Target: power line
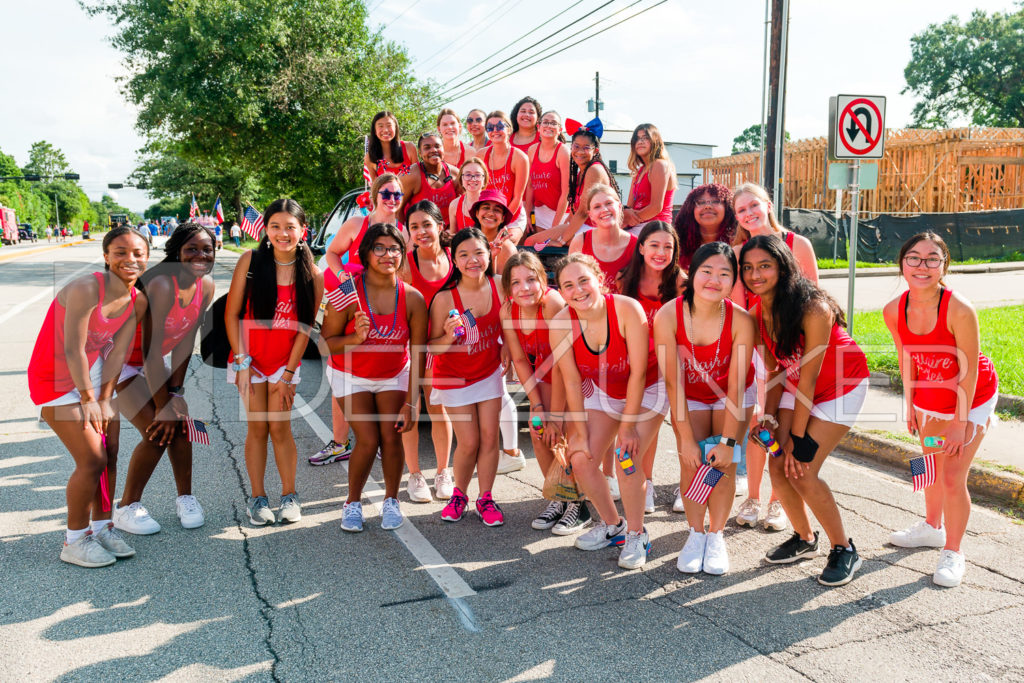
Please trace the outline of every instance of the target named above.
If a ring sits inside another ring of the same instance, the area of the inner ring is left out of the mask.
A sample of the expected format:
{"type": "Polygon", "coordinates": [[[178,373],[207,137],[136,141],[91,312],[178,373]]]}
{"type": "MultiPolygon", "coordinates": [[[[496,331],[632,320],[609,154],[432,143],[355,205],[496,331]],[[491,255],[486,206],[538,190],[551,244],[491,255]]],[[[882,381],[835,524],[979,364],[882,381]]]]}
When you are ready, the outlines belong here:
{"type": "Polygon", "coordinates": [[[604,28],[551,54],[536,60],[527,65],[515,70],[497,77],[485,83],[474,86],[470,89],[462,92],[447,99],[456,99],[476,92],[492,84],[509,77],[548,59],[613,28],[623,24],[633,18],[647,12],[669,0],[661,0],[651,6],[637,12],[622,20],[604,28]]]}
{"type": "Polygon", "coordinates": [[[383,4],[384,0],[376,0],[378,1],[374,2],[373,6],[368,8],[367,10],[367,14],[369,14],[379,8],[381,4],[383,4]]]}
{"type": "MultiPolygon", "coordinates": [[[[419,67],[423,67],[435,57],[462,40],[466,36],[472,34],[478,27],[489,19],[491,15],[488,14],[475,24],[451,41],[443,46],[419,63],[419,67]]],[[[514,1],[514,0],[505,0],[498,8],[499,10],[514,1]]],[[[522,0],[515,0],[517,5],[522,0]]]]}
{"type": "Polygon", "coordinates": [[[387,24],[386,24],[381,27],[381,31],[385,30],[389,26],[393,25],[395,23],[411,9],[423,1],[421,0],[413,0],[413,2],[404,10],[387,24]]]}

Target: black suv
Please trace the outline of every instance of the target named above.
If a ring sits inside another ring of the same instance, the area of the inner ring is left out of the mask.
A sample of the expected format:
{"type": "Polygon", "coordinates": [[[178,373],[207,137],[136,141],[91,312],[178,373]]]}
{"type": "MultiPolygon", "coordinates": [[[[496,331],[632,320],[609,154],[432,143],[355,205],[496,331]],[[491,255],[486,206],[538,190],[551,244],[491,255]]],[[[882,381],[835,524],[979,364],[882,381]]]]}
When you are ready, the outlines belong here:
{"type": "Polygon", "coordinates": [[[37,241],[37,237],[31,225],[26,223],[21,223],[18,228],[19,238],[22,241],[29,241],[33,242],[37,241]]]}

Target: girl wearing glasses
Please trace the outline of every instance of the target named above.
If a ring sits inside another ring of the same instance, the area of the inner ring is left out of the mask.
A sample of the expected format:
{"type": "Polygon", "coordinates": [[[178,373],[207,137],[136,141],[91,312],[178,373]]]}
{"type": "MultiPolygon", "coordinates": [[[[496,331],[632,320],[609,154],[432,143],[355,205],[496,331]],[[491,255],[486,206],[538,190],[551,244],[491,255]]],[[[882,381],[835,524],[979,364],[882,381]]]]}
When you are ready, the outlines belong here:
{"type": "Polygon", "coordinates": [[[472,139],[470,145],[474,152],[478,154],[482,152],[490,144],[485,127],[487,113],[481,109],[474,109],[469,112],[466,121],[466,128],[472,139]]]}
{"type": "Polygon", "coordinates": [[[908,431],[921,439],[923,453],[935,455],[935,483],[925,488],[925,518],[909,528],[892,534],[889,542],[900,547],[942,547],[932,582],[950,588],[961,584],[966,564],[960,548],[970,513],[970,495],[966,485],[970,466],[981,444],[998,400],[998,378],[990,360],[980,352],[978,315],[969,301],[946,287],[943,279],[949,268],[950,255],[944,240],[933,232],[924,232],[911,237],[899,251],[900,270],[910,289],[887,304],[882,314],[896,345],[904,389],[908,431]],[[932,439],[942,440],[937,446],[932,439]]]}
{"type": "Polygon", "coordinates": [[[522,208],[522,204],[526,187],[529,181],[529,162],[525,152],[510,145],[511,125],[506,115],[500,111],[494,111],[487,116],[486,130],[491,144],[481,155],[489,173],[489,188],[501,192],[506,198],[513,217],[509,227],[509,237],[514,245],[518,245],[525,229],[526,215],[522,208]]]}
{"type": "Polygon", "coordinates": [[[645,223],[654,220],[668,222],[672,220],[672,201],[677,185],[676,172],[658,129],[651,123],[638,125],[632,135],[628,165],[633,175],[624,216],[624,225],[634,234],[638,234],[645,223]]]}
{"type": "Polygon", "coordinates": [[[619,189],[600,156],[600,141],[594,133],[582,127],[572,135],[570,151],[569,180],[567,204],[570,215],[568,220],[547,230],[539,231],[526,240],[526,244],[531,246],[549,241],[552,246],[564,246],[570,244],[581,229],[585,231],[592,228],[585,202],[580,200],[588,195],[591,188],[599,184],[613,187],[617,195],[619,189]]]}
{"type": "Polygon", "coordinates": [[[511,111],[512,127],[512,134],[510,140],[512,146],[526,153],[531,146],[539,141],[538,123],[543,113],[542,108],[537,100],[528,96],[518,101],[511,111]]]}
{"type": "Polygon", "coordinates": [[[444,217],[448,215],[449,206],[455,198],[458,192],[452,172],[453,168],[443,160],[442,140],[438,133],[428,132],[420,136],[418,147],[421,160],[417,165],[416,170],[401,179],[402,188],[406,198],[402,206],[409,205],[425,200],[430,201],[439,207],[444,217]]]}
{"type": "Polygon", "coordinates": [[[719,183],[709,183],[694,188],[687,196],[675,219],[674,226],[680,240],[680,266],[684,271],[688,270],[693,255],[701,245],[717,241],[732,245],[736,230],[736,220],[732,204],[732,191],[726,186],[719,183]]]}
{"type": "Polygon", "coordinates": [[[478,157],[470,157],[460,168],[457,183],[462,191],[457,200],[450,203],[447,223],[449,232],[453,235],[460,230],[474,225],[474,220],[469,211],[479,199],[481,193],[488,183],[488,172],[485,163],[478,157]]]}
{"type": "Polygon", "coordinates": [[[503,293],[493,271],[490,246],[484,236],[477,228],[468,228],[457,233],[452,242],[451,249],[456,266],[448,280],[430,303],[430,351],[433,355],[433,389],[431,399],[443,405],[451,417],[456,439],[454,456],[455,488],[441,515],[443,521],[458,522],[465,516],[469,500],[468,489],[475,469],[477,473],[479,492],[475,507],[483,523],[488,526],[501,526],[505,517],[493,498],[492,489],[497,472],[499,437],[499,418],[504,388],[503,378],[506,361],[500,343],[501,327],[499,316],[503,293]]]}
{"type": "Polygon", "coordinates": [[[370,197],[373,210],[366,216],[356,215],[346,220],[333,238],[326,251],[326,260],[330,270],[338,274],[346,268],[342,260],[345,255],[348,266],[360,266],[359,246],[370,225],[377,223],[388,223],[398,226],[401,231],[401,223],[397,217],[404,195],[400,179],[395,174],[385,173],[374,180],[370,190],[370,197]]]}
{"type": "Polygon", "coordinates": [[[792,537],[767,553],[766,562],[778,564],[792,563],[818,554],[818,532],[812,530],[807,507],[826,531],[831,549],[826,566],[817,581],[827,587],[848,584],[862,562],[846,530],[831,490],[819,476],[822,464],[855,422],[867,394],[868,372],[865,355],[845,331],[845,314],[832,297],[802,276],[793,253],[777,235],[757,235],[744,243],[739,260],[744,286],[759,298],[750,311],[757,325],[756,345],[765,347],[762,354],[769,382],[762,428],[768,431],[780,447],[780,456],[772,458],[769,467],[773,486],[794,528],[792,537]],[[795,400],[789,408],[780,403],[783,382],[795,400]]]}
{"type": "Polygon", "coordinates": [[[461,166],[468,157],[472,156],[476,153],[461,140],[462,125],[455,111],[446,107],[439,112],[436,122],[438,131],[441,135],[443,146],[443,154],[442,158],[445,163],[457,168],[461,166]]]}
{"type": "MultiPolygon", "coordinates": [[[[393,224],[373,224],[360,245],[360,260],[367,267],[353,278],[358,300],[339,310],[331,303],[321,333],[330,351],[328,376],[334,397],[341,406],[357,438],[349,463],[349,487],[340,528],[349,532],[363,531],[362,493],[379,447],[385,486],[380,525],[386,530],[399,528],[404,520],[397,498],[404,465],[402,434],[411,430],[416,422],[415,406],[410,399],[417,392],[424,367],[423,349],[427,333],[427,311],[422,295],[399,278],[399,272],[405,263],[406,249],[404,238],[393,224]]],[[[331,272],[325,279],[325,286],[332,289],[341,284],[331,272]]]]}
{"type": "Polygon", "coordinates": [[[569,175],[570,157],[568,147],[561,142],[562,122],[558,112],[548,111],[541,118],[539,129],[539,142],[531,146],[527,152],[530,164],[530,175],[531,181],[526,194],[527,211],[533,213],[536,230],[546,230],[562,222],[566,212],[568,201],[569,175]]]}
{"type": "Polygon", "coordinates": [[[372,180],[386,173],[392,173],[400,176],[409,173],[416,158],[416,151],[412,143],[402,141],[397,118],[390,111],[381,111],[372,118],[368,141],[368,150],[364,158],[364,167],[369,173],[372,180]]]}

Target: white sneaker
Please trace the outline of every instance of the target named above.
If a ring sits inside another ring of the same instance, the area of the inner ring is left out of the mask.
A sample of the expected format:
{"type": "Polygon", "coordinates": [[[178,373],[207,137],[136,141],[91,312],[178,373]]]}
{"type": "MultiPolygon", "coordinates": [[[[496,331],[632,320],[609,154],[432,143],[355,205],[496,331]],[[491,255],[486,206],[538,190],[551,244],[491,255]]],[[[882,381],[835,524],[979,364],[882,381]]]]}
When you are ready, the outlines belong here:
{"type": "Polygon", "coordinates": [[[381,516],[381,528],[385,530],[393,530],[402,526],[404,519],[400,509],[399,502],[396,498],[386,498],[383,502],[381,516]]]}
{"type": "Polygon", "coordinates": [[[644,566],[651,546],[649,540],[649,534],[644,530],[640,532],[628,532],[623,546],[618,559],[618,566],[625,569],[636,569],[644,566]]]}
{"type": "Polygon", "coordinates": [[[526,465],[525,457],[520,449],[515,449],[511,454],[504,450],[499,451],[499,460],[497,470],[497,474],[505,474],[524,469],[526,465]]]}
{"type": "Polygon", "coordinates": [[[95,539],[100,545],[117,559],[121,559],[133,557],[137,552],[129,545],[115,528],[112,523],[108,523],[105,527],[97,532],[92,532],[95,539]]]}
{"type": "Polygon", "coordinates": [[[112,518],[115,528],[137,535],[148,535],[158,533],[162,527],[150,515],[145,507],[138,502],[134,502],[126,507],[118,507],[113,510],[112,518]]]}
{"type": "Polygon", "coordinates": [[[599,520],[593,529],[577,537],[574,544],[576,548],[583,550],[598,550],[608,547],[622,545],[625,541],[627,526],[624,518],[616,525],[610,526],[599,520]]]}
{"type": "Polygon", "coordinates": [[[706,533],[706,540],[703,561],[703,572],[713,575],[721,575],[729,570],[729,561],[722,531],[706,533]]]}
{"type": "Polygon", "coordinates": [[[702,568],[706,544],[707,534],[697,531],[691,527],[688,538],[678,557],[677,564],[677,568],[680,572],[687,573],[696,573],[700,572],[702,568]]]}
{"type": "Polygon", "coordinates": [[[965,559],[963,554],[955,551],[943,549],[940,553],[937,569],[933,575],[933,583],[940,586],[947,587],[954,587],[960,585],[965,571],[965,559]]]}
{"type": "Polygon", "coordinates": [[[282,496],[280,503],[278,521],[281,522],[295,523],[301,520],[301,506],[296,493],[293,493],[282,496]]]}
{"type": "Polygon", "coordinates": [[[770,502],[766,516],[763,523],[765,529],[775,531],[783,531],[789,527],[789,523],[788,518],[779,500],[775,500],[770,502]]]}
{"type": "Polygon", "coordinates": [[[205,522],[204,511],[196,498],[192,495],[177,496],[176,503],[176,509],[177,515],[183,528],[188,529],[193,529],[203,526],[205,522]]]}
{"type": "Polygon", "coordinates": [[[655,512],[655,493],[653,481],[649,479],[645,481],[645,513],[651,513],[655,512]]]}
{"type": "Polygon", "coordinates": [[[60,559],[65,562],[88,568],[97,568],[111,565],[116,562],[116,557],[100,544],[92,533],[87,532],[72,544],[65,543],[61,549],[60,559]]]}
{"type": "Polygon", "coordinates": [[[621,497],[618,482],[616,477],[612,476],[606,476],[606,480],[610,491],[612,500],[615,501],[619,501],[621,497]]]}
{"type": "Polygon", "coordinates": [[[934,528],[924,520],[920,520],[907,529],[895,532],[890,536],[889,541],[892,545],[908,548],[923,547],[933,547],[942,548],[946,542],[945,528],[934,528]]]}
{"type": "Polygon", "coordinates": [[[672,508],[672,511],[678,513],[685,513],[685,507],[680,488],[676,487],[674,493],[674,500],[672,508]]]}
{"type": "Polygon", "coordinates": [[[424,476],[420,471],[414,473],[410,473],[407,484],[407,492],[412,502],[420,503],[431,502],[433,498],[429,487],[424,476]]]}
{"type": "Polygon", "coordinates": [[[743,526],[754,527],[759,520],[760,514],[760,503],[758,499],[748,498],[740,505],[735,521],[738,526],[743,526]]]}
{"type": "Polygon", "coordinates": [[[748,480],[747,475],[737,475],[736,480],[735,497],[746,494],[748,488],[748,480]]]}
{"type": "Polygon", "coordinates": [[[434,482],[435,492],[435,497],[439,500],[449,500],[454,492],[453,474],[451,468],[445,468],[437,471],[434,482]]]}

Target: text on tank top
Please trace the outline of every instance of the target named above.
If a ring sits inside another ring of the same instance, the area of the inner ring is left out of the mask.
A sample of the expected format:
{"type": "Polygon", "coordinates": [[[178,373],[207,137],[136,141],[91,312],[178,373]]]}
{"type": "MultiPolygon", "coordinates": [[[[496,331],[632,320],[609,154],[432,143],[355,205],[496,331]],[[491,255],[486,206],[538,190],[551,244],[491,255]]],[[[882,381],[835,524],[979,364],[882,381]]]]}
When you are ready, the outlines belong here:
{"type": "MultiPolygon", "coordinates": [[[[354,282],[359,301],[359,309],[371,317],[369,332],[366,339],[357,346],[348,348],[344,353],[330,355],[329,366],[361,378],[377,381],[397,377],[409,362],[410,329],[408,324],[405,283],[398,279],[396,288],[394,311],[389,313],[374,313],[368,301],[363,278],[357,275],[354,282]]],[[[343,333],[350,336],[355,330],[355,315],[348,320],[343,333]]]]}
{"type": "Polygon", "coordinates": [[[620,255],[611,261],[603,261],[595,254],[593,243],[595,231],[589,231],[583,235],[582,253],[594,257],[597,261],[605,277],[605,285],[609,291],[615,291],[617,287],[616,280],[618,275],[629,263],[635,250],[637,239],[635,235],[630,235],[628,243],[620,255]]]}
{"type": "MultiPolygon", "coordinates": [[[[165,356],[173,350],[191,331],[199,321],[202,310],[203,293],[202,288],[202,278],[196,279],[196,287],[191,301],[183,306],[180,301],[180,291],[177,277],[171,275],[171,279],[174,285],[174,296],[173,303],[164,320],[164,335],[161,350],[161,356],[165,356]]],[[[141,324],[137,327],[131,351],[125,364],[141,368],[144,362],[142,344],[142,328],[141,324]]]]}
{"type": "Polygon", "coordinates": [[[545,206],[555,211],[561,196],[561,172],[556,163],[563,143],[559,142],[547,163],[540,161],[541,147],[538,145],[530,165],[531,184],[533,192],[533,201],[535,206],[545,206]]]}
{"type": "MultiPolygon", "coordinates": [[[[685,326],[684,308],[686,304],[683,297],[677,297],[676,302],[677,330],[676,339],[685,388],[686,398],[710,405],[727,395],[730,365],[732,360],[732,324],[734,316],[733,303],[729,299],[724,300],[725,311],[720,337],[716,342],[705,345],[696,345],[691,342],[685,326]]],[[[751,386],[755,376],[752,357],[749,362],[744,388],[751,386]]]]}
{"type": "MultiPolygon", "coordinates": [[[[592,350],[583,335],[582,326],[574,309],[569,308],[573,329],[573,346],[574,358],[582,379],[589,380],[611,397],[622,400],[626,398],[630,369],[629,355],[625,337],[619,330],[617,313],[613,294],[605,294],[607,336],[604,348],[599,351],[592,350]]],[[[658,381],[658,368],[657,359],[649,354],[645,376],[645,387],[651,386],[658,381]]]]}
{"type": "MultiPolygon", "coordinates": [[[[493,147],[489,147],[484,151],[483,161],[488,170],[489,176],[488,187],[502,192],[509,203],[513,202],[513,194],[515,190],[516,180],[515,175],[512,169],[512,163],[514,155],[514,147],[510,148],[504,165],[498,169],[491,169],[489,162],[493,147]]],[[[520,206],[513,217],[513,221],[521,215],[522,207],[520,206]]]]}
{"type": "MultiPolygon", "coordinates": [[[[459,344],[445,353],[434,356],[433,367],[434,387],[440,389],[460,388],[477,382],[486,378],[495,372],[500,364],[500,346],[501,324],[499,315],[501,305],[494,280],[489,280],[491,291],[491,308],[485,315],[477,315],[471,311],[475,318],[479,340],[471,345],[459,344]]],[[[454,303],[453,307],[461,313],[466,312],[457,286],[451,290],[454,303]]]]}
{"type": "Polygon", "coordinates": [[[295,339],[298,334],[298,322],[296,302],[296,284],[277,285],[277,297],[275,311],[269,327],[256,321],[250,303],[246,317],[243,321],[243,333],[247,335],[247,350],[252,359],[252,366],[264,375],[269,376],[287,364],[295,339]]]}

